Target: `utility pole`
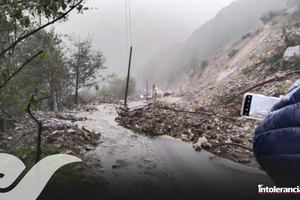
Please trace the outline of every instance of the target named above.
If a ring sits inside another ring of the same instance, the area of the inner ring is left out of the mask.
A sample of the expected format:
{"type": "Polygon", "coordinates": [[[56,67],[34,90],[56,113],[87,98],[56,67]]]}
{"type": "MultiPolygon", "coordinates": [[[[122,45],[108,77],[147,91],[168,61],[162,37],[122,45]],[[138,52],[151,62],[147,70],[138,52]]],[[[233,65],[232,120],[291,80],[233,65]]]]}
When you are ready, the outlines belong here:
{"type": "Polygon", "coordinates": [[[153,84],[152,95],[152,99],[154,97],[155,85],[156,84],[153,84]]]}
{"type": "Polygon", "coordinates": [[[148,80],[146,80],[146,94],[145,98],[147,101],[148,91],[148,80]]]}
{"type": "Polygon", "coordinates": [[[128,68],[127,81],[125,94],[125,98],[124,107],[126,107],[127,103],[128,88],[129,84],[130,72],[131,63],[132,51],[132,45],[130,48],[130,52],[129,61],[128,68]]]}

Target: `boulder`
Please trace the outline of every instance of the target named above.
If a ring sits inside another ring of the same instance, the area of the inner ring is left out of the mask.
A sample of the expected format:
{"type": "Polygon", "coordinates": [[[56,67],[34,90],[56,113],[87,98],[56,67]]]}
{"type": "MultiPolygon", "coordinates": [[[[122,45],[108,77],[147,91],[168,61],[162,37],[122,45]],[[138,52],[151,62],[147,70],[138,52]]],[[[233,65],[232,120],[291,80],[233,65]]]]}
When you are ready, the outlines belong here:
{"type": "Polygon", "coordinates": [[[298,45],[296,46],[287,48],[284,54],[283,59],[286,60],[287,60],[293,57],[294,56],[299,56],[300,54],[300,45],[298,45]]]}
{"type": "Polygon", "coordinates": [[[212,146],[208,141],[204,141],[201,146],[202,148],[207,149],[212,147],[212,146]]]}
{"type": "Polygon", "coordinates": [[[186,134],[181,134],[181,139],[184,141],[189,141],[189,136],[186,134]]]}

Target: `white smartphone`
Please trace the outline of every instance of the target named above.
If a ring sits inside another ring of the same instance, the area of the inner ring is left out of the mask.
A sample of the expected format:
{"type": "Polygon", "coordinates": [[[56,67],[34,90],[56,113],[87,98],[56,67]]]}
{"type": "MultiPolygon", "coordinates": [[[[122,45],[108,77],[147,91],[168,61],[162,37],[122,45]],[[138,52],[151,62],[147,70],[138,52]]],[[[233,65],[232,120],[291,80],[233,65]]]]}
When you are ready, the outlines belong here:
{"type": "Polygon", "coordinates": [[[280,98],[264,96],[264,95],[255,94],[249,93],[244,94],[243,103],[241,111],[241,116],[243,116],[249,118],[261,120],[265,118],[268,114],[274,105],[281,100],[280,98]]]}

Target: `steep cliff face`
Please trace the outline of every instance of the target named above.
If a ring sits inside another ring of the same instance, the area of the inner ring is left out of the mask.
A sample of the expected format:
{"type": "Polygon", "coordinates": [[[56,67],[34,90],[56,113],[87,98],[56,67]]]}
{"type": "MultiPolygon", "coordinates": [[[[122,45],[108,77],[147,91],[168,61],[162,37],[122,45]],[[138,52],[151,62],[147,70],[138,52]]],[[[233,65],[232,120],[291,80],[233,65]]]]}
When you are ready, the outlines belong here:
{"type": "Polygon", "coordinates": [[[283,13],[275,18],[270,22],[254,31],[247,34],[241,39],[230,47],[220,53],[211,60],[206,68],[195,75],[190,82],[183,95],[186,100],[195,103],[194,106],[211,106],[222,111],[229,115],[238,115],[241,105],[241,99],[243,94],[247,89],[271,79],[270,83],[262,84],[248,91],[269,96],[277,96],[280,94],[284,94],[292,83],[299,78],[298,71],[300,68],[298,57],[293,57],[288,60],[283,60],[283,54],[289,46],[295,46],[300,44],[300,8],[296,6],[283,13]]]}
{"type": "Polygon", "coordinates": [[[278,11],[285,8],[290,0],[237,0],[221,10],[215,17],[207,22],[195,31],[184,43],[168,47],[163,51],[155,56],[153,58],[147,65],[143,67],[143,73],[140,77],[140,81],[148,79],[153,81],[157,85],[161,85],[163,89],[167,89],[171,87],[172,84],[177,83],[178,77],[182,78],[182,74],[188,74],[191,68],[201,67],[201,63],[206,60],[211,60],[217,52],[220,52],[240,39],[241,37],[249,32],[254,30],[262,25],[260,18],[263,14],[269,13],[269,11],[278,11]],[[150,74],[154,74],[151,78],[150,74]]]}

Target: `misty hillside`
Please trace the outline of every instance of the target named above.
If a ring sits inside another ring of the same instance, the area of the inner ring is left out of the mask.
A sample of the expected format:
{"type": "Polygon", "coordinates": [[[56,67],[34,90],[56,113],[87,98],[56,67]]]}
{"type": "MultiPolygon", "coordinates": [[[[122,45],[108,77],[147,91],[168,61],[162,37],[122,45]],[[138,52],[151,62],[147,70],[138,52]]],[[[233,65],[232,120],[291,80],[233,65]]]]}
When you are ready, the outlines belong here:
{"type": "Polygon", "coordinates": [[[300,4],[281,13],[277,16],[273,16],[268,22],[257,29],[249,33],[240,39],[235,43],[221,52],[209,61],[206,68],[194,74],[185,90],[181,95],[189,102],[193,103],[193,106],[205,107],[229,116],[240,116],[243,95],[248,92],[277,97],[285,94],[290,86],[299,78],[300,70],[299,48],[300,42],[300,4]]]}
{"type": "Polygon", "coordinates": [[[196,71],[198,71],[205,67],[205,62],[206,62],[213,58],[216,53],[220,52],[237,41],[249,32],[262,25],[261,16],[272,11],[276,12],[285,9],[288,5],[292,5],[296,1],[286,0],[238,0],[219,11],[215,18],[211,19],[199,28],[181,45],[171,45],[159,54],[153,57],[149,63],[143,67],[143,74],[138,76],[138,81],[143,84],[146,79],[148,79],[150,83],[154,83],[164,89],[169,89],[174,82],[178,83],[178,77],[185,81],[187,79],[182,77],[189,73],[192,67],[196,71]]]}

